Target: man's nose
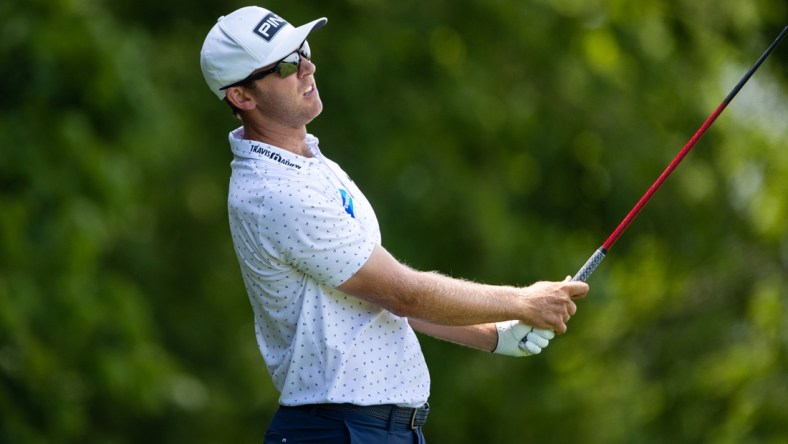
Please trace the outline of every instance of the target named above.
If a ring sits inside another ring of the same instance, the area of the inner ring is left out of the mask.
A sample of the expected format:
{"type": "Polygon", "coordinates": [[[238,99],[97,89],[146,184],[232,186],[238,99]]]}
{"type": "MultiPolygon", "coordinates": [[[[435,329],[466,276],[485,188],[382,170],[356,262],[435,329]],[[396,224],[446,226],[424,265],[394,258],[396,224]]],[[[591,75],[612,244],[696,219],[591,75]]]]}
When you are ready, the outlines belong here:
{"type": "Polygon", "coordinates": [[[302,57],[298,73],[299,77],[303,77],[311,74],[316,71],[316,66],[312,61],[302,57]]]}

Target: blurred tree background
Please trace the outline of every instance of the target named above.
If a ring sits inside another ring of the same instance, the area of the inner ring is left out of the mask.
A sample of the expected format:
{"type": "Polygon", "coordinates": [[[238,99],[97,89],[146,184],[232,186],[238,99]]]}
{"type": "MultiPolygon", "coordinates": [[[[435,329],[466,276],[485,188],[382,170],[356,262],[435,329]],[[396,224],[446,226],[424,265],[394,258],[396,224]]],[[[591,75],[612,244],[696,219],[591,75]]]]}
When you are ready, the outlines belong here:
{"type": "MultiPolygon", "coordinates": [[[[205,86],[199,67],[199,49],[216,18],[248,3],[171,0],[11,0],[0,3],[0,292],[0,443],[259,443],[278,399],[255,345],[251,314],[227,229],[226,192],[231,156],[225,137],[239,123],[205,86]]],[[[263,4],[297,25],[325,15],[330,23],[311,38],[324,112],[310,127],[327,155],[345,166],[377,209],[386,248],[410,265],[489,283],[525,284],[575,273],[788,21],[785,0],[607,0],[443,0],[421,1],[349,0],[273,1],[263,4]]],[[[429,443],[583,442],[588,443],[787,443],[788,434],[788,42],[782,42],[631,227],[590,280],[592,291],[563,335],[538,357],[515,360],[421,338],[433,379],[431,418],[425,427],[429,443]]]]}

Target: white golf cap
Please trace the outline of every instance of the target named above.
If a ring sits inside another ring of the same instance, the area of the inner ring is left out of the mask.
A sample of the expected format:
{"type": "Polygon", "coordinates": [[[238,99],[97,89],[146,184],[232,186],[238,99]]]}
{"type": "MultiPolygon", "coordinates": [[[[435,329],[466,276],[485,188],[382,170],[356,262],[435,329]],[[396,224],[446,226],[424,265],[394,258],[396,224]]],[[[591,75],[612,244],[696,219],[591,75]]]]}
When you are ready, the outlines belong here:
{"type": "Polygon", "coordinates": [[[220,99],[224,99],[225,92],[222,88],[244,79],[256,70],[279,61],[297,49],[307,37],[309,33],[321,27],[327,22],[326,18],[318,19],[296,28],[274,13],[261,7],[249,6],[237,10],[226,16],[220,17],[205,39],[201,52],[201,68],[208,86],[220,99]]]}

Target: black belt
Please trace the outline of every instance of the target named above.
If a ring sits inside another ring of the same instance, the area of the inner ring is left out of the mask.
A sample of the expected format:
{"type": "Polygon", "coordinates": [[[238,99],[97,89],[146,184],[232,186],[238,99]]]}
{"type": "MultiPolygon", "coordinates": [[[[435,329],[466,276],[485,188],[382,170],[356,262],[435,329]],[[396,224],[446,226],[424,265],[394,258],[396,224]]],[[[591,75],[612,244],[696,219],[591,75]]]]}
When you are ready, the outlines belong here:
{"type": "Polygon", "coordinates": [[[301,410],[324,411],[341,411],[352,412],[366,415],[388,421],[393,417],[394,422],[401,424],[409,425],[413,429],[421,426],[426,423],[426,420],[429,413],[429,404],[425,403],[422,407],[416,408],[401,407],[394,405],[380,405],[364,406],[344,403],[346,404],[317,404],[296,406],[292,407],[301,410]]]}

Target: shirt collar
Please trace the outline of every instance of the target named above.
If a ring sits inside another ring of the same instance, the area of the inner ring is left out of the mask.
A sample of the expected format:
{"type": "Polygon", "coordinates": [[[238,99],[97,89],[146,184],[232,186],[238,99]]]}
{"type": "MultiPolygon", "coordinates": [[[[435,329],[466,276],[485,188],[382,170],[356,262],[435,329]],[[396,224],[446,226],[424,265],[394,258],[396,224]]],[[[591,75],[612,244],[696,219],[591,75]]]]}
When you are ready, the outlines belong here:
{"type": "MultiPolygon", "coordinates": [[[[229,141],[232,152],[237,156],[256,159],[278,164],[287,167],[301,169],[307,167],[313,160],[310,158],[298,155],[284,149],[265,143],[253,140],[243,139],[244,133],[243,127],[240,127],[229,133],[229,141]]],[[[307,147],[315,157],[322,156],[319,147],[319,138],[307,133],[306,138],[307,147]]]]}

